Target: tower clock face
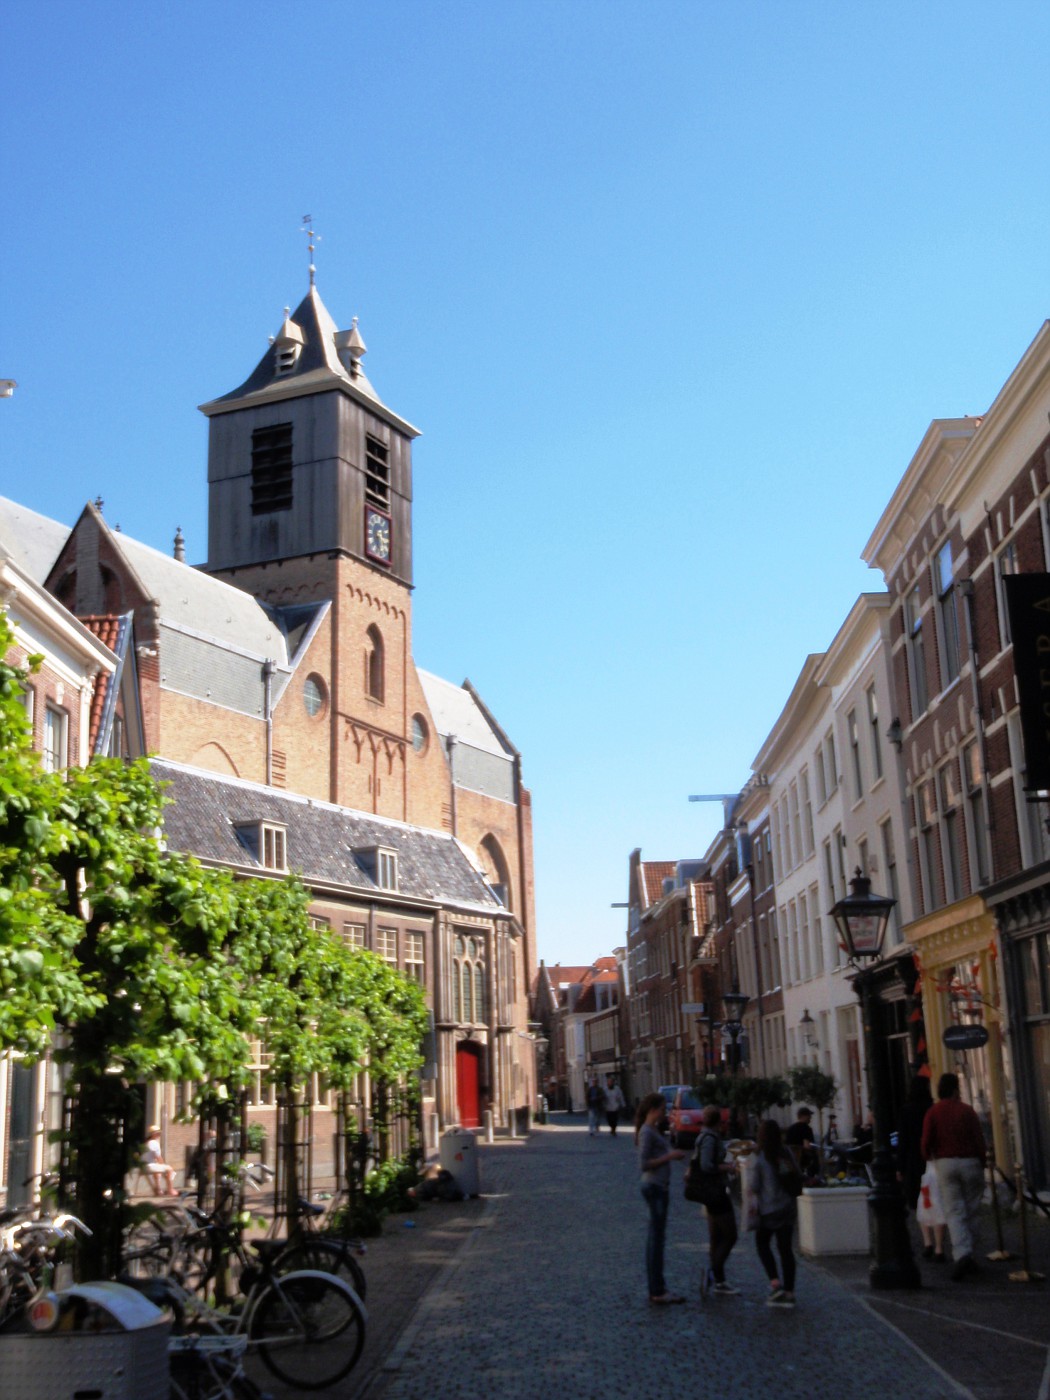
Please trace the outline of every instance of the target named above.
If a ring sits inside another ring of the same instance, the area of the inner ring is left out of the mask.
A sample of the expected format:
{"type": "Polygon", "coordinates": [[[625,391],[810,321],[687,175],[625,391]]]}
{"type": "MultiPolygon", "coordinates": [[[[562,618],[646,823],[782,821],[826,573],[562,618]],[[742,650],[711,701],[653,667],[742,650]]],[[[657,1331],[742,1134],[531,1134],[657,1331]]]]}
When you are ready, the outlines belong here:
{"type": "Polygon", "coordinates": [[[366,509],[365,526],[365,535],[366,551],[369,556],[379,562],[389,564],[391,557],[391,522],[389,516],[370,507],[366,509]]]}

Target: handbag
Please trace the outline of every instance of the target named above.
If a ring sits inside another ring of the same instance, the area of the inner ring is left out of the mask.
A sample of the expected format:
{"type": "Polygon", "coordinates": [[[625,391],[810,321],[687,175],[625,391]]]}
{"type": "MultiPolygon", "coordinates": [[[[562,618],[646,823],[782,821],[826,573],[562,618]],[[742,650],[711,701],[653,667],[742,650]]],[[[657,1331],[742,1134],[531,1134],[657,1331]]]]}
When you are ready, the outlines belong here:
{"type": "Polygon", "coordinates": [[[686,1171],[683,1181],[685,1200],[717,1209],[727,1198],[727,1191],[721,1174],[703,1172],[695,1162],[691,1162],[686,1171]]]}
{"type": "Polygon", "coordinates": [[[783,1157],[777,1169],[778,1182],[781,1188],[785,1193],[793,1198],[801,1197],[804,1183],[802,1175],[792,1158],[783,1157]]]}

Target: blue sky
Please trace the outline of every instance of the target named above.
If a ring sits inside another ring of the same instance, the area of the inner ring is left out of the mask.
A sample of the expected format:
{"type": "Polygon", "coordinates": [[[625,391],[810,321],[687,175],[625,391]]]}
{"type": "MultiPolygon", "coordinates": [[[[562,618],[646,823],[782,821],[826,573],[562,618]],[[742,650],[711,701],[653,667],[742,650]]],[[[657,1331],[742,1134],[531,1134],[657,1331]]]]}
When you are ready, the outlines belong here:
{"type": "Polygon", "coordinates": [[[635,845],[651,860],[702,855],[720,823],[721,809],[687,804],[687,794],[738,789],[808,653],[826,647],[858,593],[881,585],[858,555],[931,418],[985,410],[1050,310],[1050,185],[1048,171],[1050,8],[1044,4],[636,3],[591,0],[416,3],[30,4],[8,0],[0,58],[4,143],[0,267],[0,372],[20,386],[0,407],[0,490],[64,521],[99,494],[110,522],[164,550],[181,524],[191,560],[205,557],[205,421],[195,406],[240,384],[308,283],[301,215],[315,217],[319,290],[338,324],[360,317],[369,376],[385,402],[424,430],[415,450],[415,648],[418,664],[457,681],[469,675],[520,749],[535,804],[539,950],[548,960],[589,961],[623,940],[627,858],[635,845]]]}

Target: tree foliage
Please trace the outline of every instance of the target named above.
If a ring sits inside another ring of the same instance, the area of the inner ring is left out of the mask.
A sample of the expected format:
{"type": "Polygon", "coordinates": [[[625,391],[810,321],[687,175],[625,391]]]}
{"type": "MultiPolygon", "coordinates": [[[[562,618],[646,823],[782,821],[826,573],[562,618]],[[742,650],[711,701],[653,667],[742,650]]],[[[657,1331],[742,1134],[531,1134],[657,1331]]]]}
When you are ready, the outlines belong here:
{"type": "MultiPolygon", "coordinates": [[[[198,1081],[228,1092],[245,1082],[250,1037],[266,1039],[273,1081],[292,1100],[314,1074],[339,1089],[363,1069],[395,1079],[416,1067],[425,1020],[422,991],[373,955],[351,949],[309,925],[307,892],[298,881],[240,880],[163,847],[163,796],[145,761],[95,760],[86,768],[46,773],[32,750],[22,702],[27,672],[0,659],[0,1048],[38,1059],[50,1049],[66,1065],[73,1106],[66,1149],[76,1184],[77,1209],[94,1231],[84,1265],[96,1277],[110,1270],[119,1238],[123,1178],[143,1133],[136,1085],[144,1081],[198,1081]]],[[[7,657],[14,637],[0,613],[0,657],[7,657]]]]}

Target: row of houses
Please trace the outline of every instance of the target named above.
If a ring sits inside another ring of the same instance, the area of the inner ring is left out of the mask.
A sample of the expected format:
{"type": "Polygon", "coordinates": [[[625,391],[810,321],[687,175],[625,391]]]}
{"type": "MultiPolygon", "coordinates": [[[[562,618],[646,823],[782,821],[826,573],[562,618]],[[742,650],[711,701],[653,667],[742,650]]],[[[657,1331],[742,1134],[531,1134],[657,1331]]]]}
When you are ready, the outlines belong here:
{"type": "Polygon", "coordinates": [[[897,1110],[912,1076],[956,1069],[1006,1172],[1021,1166],[1038,1190],[1050,1190],[1050,748],[1045,725],[1027,731],[1021,688],[1046,684],[1050,631],[1036,629],[1023,654],[1011,633],[1010,578],[1029,576],[1037,618],[1050,610],[1050,327],[1041,329],[985,414],[933,420],[861,551],[883,585],[856,598],[825,651],[807,656],[738,793],[724,795],[724,825],[702,857],[674,863],[630,858],[626,944],[619,955],[622,1039],[617,1058],[635,1096],[663,1083],[692,1082],[731,1059],[722,998],[730,990],[747,996],[739,1056],[749,1073],[776,1074],[800,1062],[819,1065],[837,1078],[839,1122],[857,1124],[867,1113],[865,1053],[852,974],[829,913],[857,869],[896,903],[883,956],[875,971],[875,1037],[897,1110]],[[945,1047],[944,1031],[958,1024],[984,1026],[988,1043],[965,1052],[945,1047]]]}
{"type": "MultiPolygon", "coordinates": [[[[383,402],[362,370],[364,342],[357,327],[339,332],[312,284],[243,385],[201,407],[208,421],[208,560],[191,567],[180,530],[168,555],[110,526],[99,501],[86,505],[71,526],[0,497],[0,600],[16,628],[16,661],[37,653],[47,659],[25,695],[44,764],[57,769],[101,753],[150,759],[171,800],[163,836],[169,846],[246,877],[277,880],[296,872],[308,887],[316,935],[368,949],[423,985],[432,1022],[420,1084],[424,1146],[432,1152],[444,1127],[527,1116],[536,1100],[536,1051],[529,1020],[529,990],[536,970],[531,805],[518,750],[469,680],[458,685],[418,668],[413,657],[412,444],[419,431],[383,402]]],[[[0,1202],[17,1198],[60,1118],[61,1083],[49,1064],[31,1068],[0,1058],[0,1202]]],[[[180,1165],[195,1142],[191,1085],[143,1085],[147,1115],[161,1125],[167,1159],[180,1165]]],[[[310,1085],[314,1172],[323,1176],[337,1157],[335,1106],[322,1084],[310,1085]]],[[[274,1137],[276,1111],[263,1028],[253,1052],[249,1113],[274,1137]]],[[[363,1075],[353,1114],[365,1126],[372,1107],[363,1075]]]]}

